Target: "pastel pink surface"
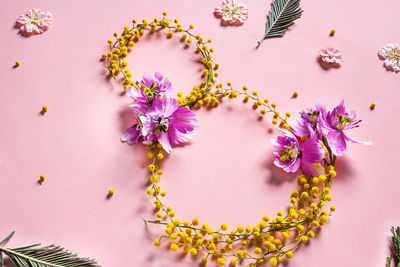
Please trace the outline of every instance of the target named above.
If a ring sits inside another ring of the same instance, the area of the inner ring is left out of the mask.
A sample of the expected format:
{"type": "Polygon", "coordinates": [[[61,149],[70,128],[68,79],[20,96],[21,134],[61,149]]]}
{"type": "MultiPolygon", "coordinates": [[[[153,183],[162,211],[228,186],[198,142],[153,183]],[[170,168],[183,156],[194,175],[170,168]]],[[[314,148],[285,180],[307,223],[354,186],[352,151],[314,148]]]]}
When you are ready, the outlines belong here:
{"type": "MultiPolygon", "coordinates": [[[[282,39],[267,40],[256,50],[253,35],[262,37],[269,2],[247,0],[249,18],[242,27],[222,27],[212,13],[219,1],[137,1],[117,0],[112,2],[86,1],[0,1],[0,26],[2,49],[0,56],[0,137],[0,201],[1,205],[0,238],[15,229],[17,234],[7,244],[12,247],[40,242],[44,244],[57,243],[81,255],[95,257],[102,266],[197,266],[197,260],[154,248],[153,240],[162,229],[156,226],[145,227],[142,218],[153,219],[151,200],[145,193],[146,165],[144,147],[121,144],[119,138],[133,120],[128,108],[129,98],[120,96],[121,86],[106,79],[99,58],[106,50],[106,40],[134,19],[159,17],[162,11],[168,11],[170,17],[177,18],[185,25],[194,24],[196,33],[213,39],[214,59],[221,64],[218,81],[230,81],[238,88],[245,84],[276,103],[281,112],[289,111],[293,114],[313,104],[315,98],[319,98],[331,108],[342,100],[363,119],[362,126],[351,134],[356,138],[375,142],[372,147],[350,144],[343,159],[338,163],[338,176],[334,183],[332,193],[338,210],[313,241],[298,251],[288,266],[383,266],[389,251],[389,227],[400,223],[398,205],[400,180],[396,176],[400,133],[398,100],[400,75],[385,70],[377,56],[378,48],[390,42],[398,43],[400,2],[395,0],[363,1],[362,6],[356,1],[302,1],[304,14],[282,39]],[[55,19],[50,29],[41,35],[28,38],[19,36],[13,24],[18,16],[33,7],[51,11],[55,19]],[[340,49],[344,56],[342,68],[324,70],[317,62],[318,50],[330,46],[340,49]],[[106,194],[110,187],[116,188],[115,196],[107,200],[106,194]],[[40,174],[47,174],[47,179],[41,186],[37,183],[40,174]],[[42,105],[49,105],[49,111],[43,116],[39,115],[42,105]],[[294,90],[301,94],[296,100],[289,99],[294,90]],[[368,110],[371,102],[378,103],[375,111],[368,110]],[[332,28],[338,30],[334,37],[327,36],[332,28]],[[16,60],[21,62],[20,68],[11,68],[16,60]]],[[[239,101],[228,101],[215,110],[197,112],[199,121],[198,136],[189,144],[173,151],[163,166],[162,186],[168,194],[166,201],[174,208],[180,219],[197,217],[213,226],[226,222],[231,226],[256,224],[264,214],[272,214],[287,207],[290,193],[297,185],[291,176],[282,176],[272,164],[270,139],[279,132],[266,120],[259,122],[255,113],[239,101]]],[[[161,72],[172,80],[175,92],[187,92],[200,81],[200,67],[192,49],[185,50],[178,40],[166,40],[165,35],[156,35],[139,42],[128,58],[130,68],[137,80],[145,73],[161,72]]]]}

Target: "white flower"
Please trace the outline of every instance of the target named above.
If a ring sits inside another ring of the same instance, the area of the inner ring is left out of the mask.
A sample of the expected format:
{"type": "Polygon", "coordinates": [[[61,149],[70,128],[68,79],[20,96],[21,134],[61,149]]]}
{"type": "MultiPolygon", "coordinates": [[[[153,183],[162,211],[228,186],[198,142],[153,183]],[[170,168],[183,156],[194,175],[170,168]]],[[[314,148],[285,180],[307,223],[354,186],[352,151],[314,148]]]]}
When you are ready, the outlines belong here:
{"type": "Polygon", "coordinates": [[[52,17],[52,13],[47,11],[42,11],[36,8],[27,11],[26,15],[21,15],[17,20],[17,24],[22,34],[30,35],[31,34],[40,34],[47,30],[50,25],[51,24],[53,19],[52,17]]]}
{"type": "Polygon", "coordinates": [[[221,6],[216,8],[214,12],[215,16],[219,18],[221,18],[223,24],[228,25],[241,25],[247,20],[248,16],[248,7],[242,3],[238,2],[234,0],[224,0],[221,6]]]}
{"type": "Polygon", "coordinates": [[[400,72],[400,45],[398,44],[388,44],[385,46],[381,47],[381,48],[378,53],[380,59],[384,60],[384,66],[388,69],[396,72],[400,72]]]}

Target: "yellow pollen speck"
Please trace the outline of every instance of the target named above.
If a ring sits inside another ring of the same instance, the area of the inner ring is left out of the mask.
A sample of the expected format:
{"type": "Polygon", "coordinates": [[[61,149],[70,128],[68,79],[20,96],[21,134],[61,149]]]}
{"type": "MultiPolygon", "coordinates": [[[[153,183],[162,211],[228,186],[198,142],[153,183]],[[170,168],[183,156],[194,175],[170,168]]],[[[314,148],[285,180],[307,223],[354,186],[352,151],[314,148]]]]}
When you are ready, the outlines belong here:
{"type": "Polygon", "coordinates": [[[48,107],[49,106],[46,105],[42,106],[41,115],[42,113],[42,115],[48,111],[48,107]]]}

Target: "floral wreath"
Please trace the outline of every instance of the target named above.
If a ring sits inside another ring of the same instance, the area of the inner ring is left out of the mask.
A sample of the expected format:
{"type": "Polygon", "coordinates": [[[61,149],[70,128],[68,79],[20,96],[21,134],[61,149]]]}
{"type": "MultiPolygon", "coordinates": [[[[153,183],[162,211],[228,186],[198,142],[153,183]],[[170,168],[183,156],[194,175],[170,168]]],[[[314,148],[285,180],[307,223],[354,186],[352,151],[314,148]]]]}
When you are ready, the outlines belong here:
{"type": "Polygon", "coordinates": [[[267,262],[274,267],[285,259],[291,259],[297,247],[315,237],[315,230],[327,223],[330,215],[336,210],[335,206],[326,207],[326,203],[332,200],[330,193],[333,180],[336,175],[335,167],[337,157],[341,156],[346,148],[346,141],[367,144],[372,143],[359,141],[349,136],[346,131],[359,126],[360,120],[356,119],[355,111],[347,113],[343,101],[330,111],[321,103],[300,113],[300,118],[294,120],[289,112],[282,115],[276,109],[276,104],[260,98],[257,91],[249,92],[247,86],[243,86],[241,90],[234,89],[229,81],[226,85],[214,83],[218,66],[212,59],[213,48],[208,47],[212,41],[192,33],[193,25],[185,28],[175,20],[167,19],[165,11],[161,20],[156,18],[149,23],[145,18],[141,23],[133,19],[131,27],[125,26],[121,34],[114,33],[115,40],[109,39],[109,53],[101,56],[109,73],[117,82],[122,77],[124,92],[135,101],[130,107],[137,121],[120,139],[131,144],[138,143],[141,139],[146,146],[150,162],[148,166],[149,173],[147,194],[154,197],[157,219],[146,222],[165,226],[165,231],[154,242],[154,246],[160,246],[162,242],[168,243],[170,250],[175,251],[179,249],[194,256],[201,254],[201,263],[206,264],[209,259],[215,259],[220,266],[228,262],[231,267],[245,260],[250,260],[249,267],[267,262]],[[268,113],[273,114],[272,123],[282,129],[282,135],[272,140],[274,151],[274,164],[287,172],[298,173],[298,182],[302,188],[293,191],[290,197],[290,205],[286,213],[279,211],[272,217],[266,215],[254,226],[238,226],[229,230],[227,223],[222,223],[219,229],[211,229],[207,223],[200,223],[197,218],[185,221],[177,220],[172,208],[163,203],[162,199],[166,194],[158,184],[163,173],[158,164],[164,157],[164,153],[170,153],[175,145],[186,142],[194,137],[197,123],[193,109],[203,107],[216,108],[225,97],[236,98],[242,96],[244,102],[251,102],[253,107],[262,117],[268,113]],[[172,38],[174,34],[180,34],[180,40],[188,45],[194,44],[196,48],[195,53],[200,55],[205,69],[201,76],[205,79],[186,96],[179,92],[177,100],[168,93],[172,90],[172,83],[160,73],[155,73],[154,77],[145,75],[141,81],[131,81],[132,73],[126,68],[128,64],[126,57],[129,51],[148,30],[150,34],[167,29],[167,38],[172,38]]]}

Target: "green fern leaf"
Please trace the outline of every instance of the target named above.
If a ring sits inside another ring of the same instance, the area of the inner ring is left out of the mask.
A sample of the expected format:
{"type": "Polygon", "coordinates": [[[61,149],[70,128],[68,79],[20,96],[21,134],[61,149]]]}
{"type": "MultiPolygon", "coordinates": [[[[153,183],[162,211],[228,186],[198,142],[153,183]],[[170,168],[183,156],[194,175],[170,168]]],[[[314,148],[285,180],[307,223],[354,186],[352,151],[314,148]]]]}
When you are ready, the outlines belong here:
{"type": "Polygon", "coordinates": [[[262,39],[258,41],[259,45],[261,44],[264,39],[269,38],[278,37],[282,37],[288,29],[289,27],[293,25],[295,20],[301,17],[303,11],[300,6],[300,0],[273,0],[271,5],[271,9],[268,14],[266,26],[265,33],[262,39]]]}
{"type": "Polygon", "coordinates": [[[5,243],[14,235],[15,231],[13,231],[13,232],[9,234],[6,238],[1,241],[0,240],[0,245],[4,244],[5,243]]]}
{"type": "MultiPolygon", "coordinates": [[[[27,246],[13,249],[9,248],[0,247],[0,266],[3,267],[4,265],[2,254],[3,253],[8,256],[11,261],[18,267],[87,267],[99,267],[96,261],[92,259],[79,257],[75,254],[68,251],[60,246],[52,245],[44,247],[40,246],[40,244],[35,244],[33,245],[27,246]]],[[[1,242],[2,243],[6,242],[11,237],[13,233],[1,242]]]]}
{"type": "Polygon", "coordinates": [[[391,227],[392,237],[392,242],[394,250],[394,256],[395,256],[398,263],[400,264],[400,228],[399,226],[395,227],[393,226],[391,227]]]}
{"type": "Polygon", "coordinates": [[[392,257],[393,256],[388,256],[386,260],[386,267],[391,267],[392,257]]]}

